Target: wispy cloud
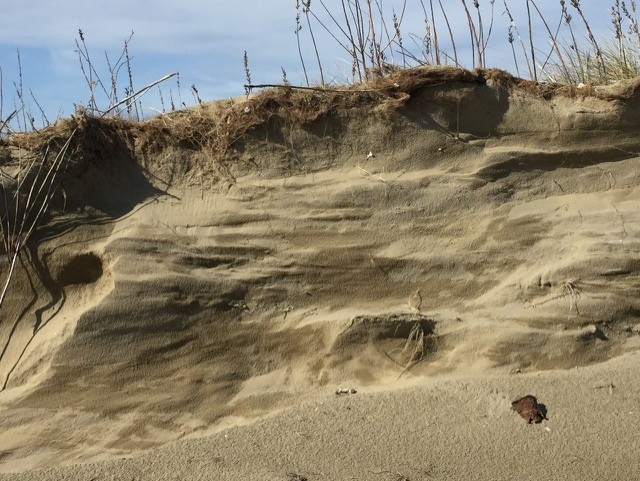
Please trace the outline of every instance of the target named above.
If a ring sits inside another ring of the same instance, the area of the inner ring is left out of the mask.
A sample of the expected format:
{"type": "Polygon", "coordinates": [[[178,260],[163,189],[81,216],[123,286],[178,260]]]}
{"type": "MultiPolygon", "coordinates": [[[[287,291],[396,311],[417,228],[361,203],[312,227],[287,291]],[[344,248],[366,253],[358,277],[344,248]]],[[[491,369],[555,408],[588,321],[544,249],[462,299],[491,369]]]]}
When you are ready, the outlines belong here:
{"type": "Polygon", "coordinates": [[[131,31],[136,31],[137,48],[141,52],[177,53],[187,50],[194,52],[205,52],[244,39],[249,43],[257,44],[261,39],[268,44],[279,31],[285,32],[284,25],[293,23],[293,8],[275,8],[274,2],[286,7],[288,1],[273,2],[261,1],[246,2],[192,1],[181,2],[162,0],[91,2],[72,0],[49,1],[36,0],[29,2],[17,2],[0,17],[0,45],[63,47],[72,43],[78,28],[82,28],[89,42],[97,48],[116,48],[131,31]]]}

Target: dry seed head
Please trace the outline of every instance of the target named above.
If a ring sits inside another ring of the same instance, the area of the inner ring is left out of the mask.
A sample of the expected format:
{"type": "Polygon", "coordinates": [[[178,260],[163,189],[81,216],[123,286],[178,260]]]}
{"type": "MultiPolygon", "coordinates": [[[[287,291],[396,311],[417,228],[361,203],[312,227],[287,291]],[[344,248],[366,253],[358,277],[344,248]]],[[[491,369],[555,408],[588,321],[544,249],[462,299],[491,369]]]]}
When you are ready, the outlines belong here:
{"type": "Polygon", "coordinates": [[[393,23],[394,30],[396,34],[400,40],[401,42],[400,27],[400,26],[396,12],[394,10],[392,15],[393,23]]]}
{"type": "Polygon", "coordinates": [[[563,17],[566,24],[569,25],[571,21],[572,17],[568,12],[568,10],[566,6],[565,0],[560,0],[560,3],[563,17]]]}
{"type": "Polygon", "coordinates": [[[622,22],[622,18],[619,11],[613,5],[610,10],[611,20],[613,24],[614,28],[614,35],[617,40],[620,40],[622,37],[622,28],[621,26],[622,22]]]}

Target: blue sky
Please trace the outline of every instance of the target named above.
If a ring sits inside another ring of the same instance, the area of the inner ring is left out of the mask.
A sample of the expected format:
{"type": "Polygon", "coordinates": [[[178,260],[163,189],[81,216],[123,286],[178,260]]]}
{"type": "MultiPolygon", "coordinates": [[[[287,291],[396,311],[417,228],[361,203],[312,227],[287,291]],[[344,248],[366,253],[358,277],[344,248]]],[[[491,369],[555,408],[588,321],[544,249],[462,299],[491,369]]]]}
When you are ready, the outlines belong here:
{"type": "MultiPolygon", "coordinates": [[[[172,72],[180,72],[180,90],[173,79],[161,86],[166,108],[170,91],[177,105],[179,95],[188,106],[195,102],[189,86],[195,85],[204,101],[242,95],[245,78],[242,60],[244,51],[248,51],[252,82],[257,83],[278,83],[282,81],[281,67],[287,71],[289,81],[294,84],[304,84],[296,43],[295,0],[183,0],[112,0],[108,2],[69,0],[32,0],[14,3],[0,15],[0,66],[3,76],[3,116],[13,110],[16,89],[13,82],[18,83],[17,54],[19,49],[22,67],[23,91],[34,116],[39,117],[34,96],[50,120],[71,114],[76,103],[87,104],[89,92],[79,65],[75,42],[81,27],[94,64],[104,82],[109,80],[105,50],[113,61],[122,53],[123,41],[134,31],[129,47],[132,60],[134,87],[140,88],[172,72]]],[[[346,61],[347,55],[317,24],[314,30],[327,79],[346,82],[350,69],[346,61]]],[[[514,71],[506,35],[508,24],[502,0],[495,1],[495,29],[488,50],[488,63],[514,71]]],[[[471,67],[466,18],[460,0],[442,0],[449,17],[464,64],[471,67]]],[[[602,0],[582,0],[582,5],[595,30],[601,35],[609,35],[609,2],[602,0]]],[[[418,0],[408,0],[402,29],[406,44],[410,42],[409,32],[424,36],[423,10],[418,0]]],[[[306,60],[312,82],[320,81],[306,26],[301,33],[306,60]]],[[[556,26],[560,14],[559,3],[554,0],[536,0],[549,22],[556,26]]],[[[521,31],[526,31],[525,0],[509,0],[509,5],[521,31]]],[[[153,115],[151,108],[161,108],[156,89],[143,99],[147,115],[153,115]]],[[[534,29],[537,44],[546,48],[545,31],[538,21],[534,29]]],[[[384,9],[401,9],[403,0],[383,0],[384,9]]],[[[325,4],[334,12],[341,12],[340,0],[325,0],[325,4]]],[[[491,1],[481,0],[480,4],[487,20],[491,1]]],[[[311,9],[321,16],[320,0],[313,0],[311,9]]],[[[440,36],[446,36],[444,25],[440,25],[440,36]]],[[[574,22],[579,21],[574,11],[574,22]]]]}

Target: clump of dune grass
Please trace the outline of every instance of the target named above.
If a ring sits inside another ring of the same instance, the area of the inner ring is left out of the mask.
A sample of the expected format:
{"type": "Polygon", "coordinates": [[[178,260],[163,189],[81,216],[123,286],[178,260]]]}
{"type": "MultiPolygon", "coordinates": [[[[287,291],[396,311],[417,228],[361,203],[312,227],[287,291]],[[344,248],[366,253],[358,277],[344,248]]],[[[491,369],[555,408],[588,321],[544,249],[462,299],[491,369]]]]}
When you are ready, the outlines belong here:
{"type": "Polygon", "coordinates": [[[0,233],[8,263],[8,269],[4,274],[5,278],[0,291],[0,308],[3,303],[18,260],[22,250],[31,237],[43,216],[48,212],[49,206],[67,168],[69,156],[68,152],[71,141],[76,131],[74,130],[68,137],[60,149],[55,153],[50,154],[48,146],[43,155],[29,162],[19,162],[13,176],[0,169],[0,233]]]}
{"type": "Polygon", "coordinates": [[[296,39],[306,84],[310,85],[308,67],[303,54],[304,31],[313,46],[312,51],[321,72],[321,86],[325,86],[326,75],[313,26],[318,26],[341,47],[351,65],[351,82],[364,82],[402,68],[430,65],[447,65],[486,69],[491,66],[490,51],[507,49],[511,51],[514,70],[518,77],[526,75],[530,80],[571,84],[603,84],[640,75],[640,33],[638,24],[636,0],[602,2],[602,13],[610,14],[613,36],[608,39],[598,39],[584,10],[580,0],[558,0],[557,15],[543,13],[541,0],[524,0],[524,17],[516,18],[515,3],[508,0],[460,0],[444,2],[440,0],[400,0],[389,2],[378,0],[341,0],[335,8],[330,8],[324,0],[296,1],[296,39]],[[406,17],[422,14],[424,28],[422,32],[405,31],[406,17]],[[466,21],[466,32],[455,31],[450,20],[461,15],[466,21]],[[470,58],[462,58],[460,47],[465,42],[470,58]],[[500,29],[507,32],[507,38],[499,39],[495,33],[500,29]],[[533,33],[543,31],[546,41],[533,33]]]}
{"type": "Polygon", "coordinates": [[[549,38],[556,54],[547,58],[541,70],[549,81],[570,84],[609,84],[620,80],[633,78],[640,74],[640,35],[638,31],[637,6],[635,0],[631,0],[629,4],[619,0],[614,0],[608,9],[612,26],[613,38],[597,40],[580,5],[580,0],[570,0],[569,7],[565,0],[560,0],[562,20],[555,34],[549,33],[549,38]],[[584,28],[588,42],[578,42],[580,28],[576,27],[573,13],[577,13],[580,23],[584,28]],[[567,33],[568,42],[559,41],[561,32],[567,33]]]}

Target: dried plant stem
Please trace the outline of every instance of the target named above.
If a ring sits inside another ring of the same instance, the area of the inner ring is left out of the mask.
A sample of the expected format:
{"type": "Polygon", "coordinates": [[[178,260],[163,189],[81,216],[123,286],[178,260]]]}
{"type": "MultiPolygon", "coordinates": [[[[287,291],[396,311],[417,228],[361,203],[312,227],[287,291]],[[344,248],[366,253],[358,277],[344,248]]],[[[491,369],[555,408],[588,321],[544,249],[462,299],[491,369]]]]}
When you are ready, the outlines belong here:
{"type": "Polygon", "coordinates": [[[48,126],[50,124],[49,120],[46,115],[43,108],[37,100],[31,89],[29,89],[29,90],[31,97],[38,108],[42,117],[42,121],[44,126],[48,126]]]}
{"type": "Polygon", "coordinates": [[[78,31],[80,42],[75,41],[77,47],[76,51],[78,55],[81,70],[83,73],[90,92],[90,96],[88,104],[88,108],[90,112],[94,113],[98,112],[95,87],[99,87],[107,97],[108,93],[93,64],[86,44],[83,31],[80,28],[78,31]]]}
{"type": "Polygon", "coordinates": [[[530,1],[526,0],[526,5],[528,24],[529,37],[529,41],[533,74],[533,80],[537,82],[537,72],[535,58],[535,49],[533,39],[533,32],[531,20],[530,1]]]}
{"type": "MultiPolygon", "coordinates": [[[[317,87],[297,86],[289,84],[253,84],[244,86],[250,89],[269,88],[278,88],[313,91],[326,92],[334,93],[333,92],[358,94],[364,92],[383,92],[387,90],[385,88],[371,89],[363,89],[359,88],[351,89],[340,89],[324,87],[317,87]]],[[[442,86],[447,82],[442,82],[429,85],[426,85],[422,88],[442,86]]]]}
{"type": "Polygon", "coordinates": [[[473,66],[476,67],[476,60],[477,62],[477,66],[481,68],[483,67],[482,56],[481,57],[480,44],[476,28],[473,18],[468,8],[465,0],[461,0],[462,4],[464,8],[467,19],[469,32],[471,41],[472,51],[473,66]],[[477,60],[475,59],[477,54],[477,60]]]}
{"type": "Polygon", "coordinates": [[[303,55],[302,53],[300,39],[300,32],[302,28],[300,24],[300,0],[296,0],[295,9],[296,7],[296,31],[295,31],[299,56],[305,79],[306,84],[309,85],[309,81],[303,55]]]}
{"type": "Polygon", "coordinates": [[[588,22],[580,6],[579,0],[570,0],[571,4],[578,13],[582,20],[588,35],[589,39],[595,50],[596,56],[601,69],[601,75],[603,78],[606,74],[606,68],[602,53],[598,43],[595,38],[588,22]]]}
{"type": "Polygon", "coordinates": [[[27,111],[24,98],[23,85],[23,74],[21,58],[20,52],[21,51],[17,50],[18,79],[18,83],[16,85],[14,81],[14,86],[16,90],[16,94],[20,103],[20,107],[19,111],[23,114],[22,115],[23,120],[22,125],[25,130],[27,129],[27,111]]]}
{"type": "Polygon", "coordinates": [[[452,28],[445,10],[442,4],[442,0],[439,0],[439,5],[449,32],[450,40],[452,44],[452,48],[454,57],[454,62],[456,66],[460,66],[458,59],[457,50],[456,46],[455,39],[452,28]]]}
{"type": "Polygon", "coordinates": [[[476,10],[478,22],[478,31],[477,36],[478,46],[478,59],[480,68],[484,68],[486,60],[486,58],[483,46],[484,42],[484,31],[482,17],[480,8],[478,0],[474,0],[474,6],[476,10]]]}
{"type": "MultiPolygon", "coordinates": [[[[505,9],[505,12],[509,18],[511,27],[516,34],[519,40],[527,66],[529,72],[529,76],[534,79],[535,71],[535,66],[530,63],[526,48],[523,40],[520,34],[519,30],[511,13],[506,0],[503,0],[503,4],[505,9]]],[[[514,60],[515,58],[515,51],[514,53],[514,60]]]]}
{"type": "MultiPolygon", "coordinates": [[[[440,48],[438,38],[437,30],[434,13],[433,4],[433,0],[430,0],[429,3],[431,19],[431,24],[433,27],[434,49],[435,53],[435,57],[436,65],[441,65],[440,52],[440,48]]],[[[420,0],[425,16],[427,16],[426,9],[423,0],[420,0]]]]}
{"type": "Polygon", "coordinates": [[[370,46],[370,57],[371,65],[380,69],[382,68],[381,54],[377,39],[376,38],[376,29],[375,27],[372,9],[372,4],[371,0],[365,0],[367,5],[369,25],[368,26],[368,38],[370,46]]]}
{"type": "MultiPolygon", "coordinates": [[[[125,64],[126,64],[127,71],[129,83],[129,93],[134,95],[135,89],[134,91],[133,78],[131,64],[131,60],[128,48],[129,40],[125,40],[124,45],[125,64]]],[[[135,102],[127,104],[127,110],[131,116],[133,110],[135,110],[136,120],[140,120],[140,115],[139,111],[135,102]],[[134,105],[132,110],[131,105],[134,105]]]]}
{"type": "Polygon", "coordinates": [[[356,32],[358,43],[357,53],[359,57],[360,61],[357,69],[361,72],[360,76],[367,80],[369,77],[366,58],[366,43],[364,31],[364,24],[362,10],[359,2],[357,0],[353,9],[351,2],[347,2],[356,27],[356,32]]]}
{"type": "Polygon", "coordinates": [[[403,45],[403,41],[400,29],[400,22],[394,10],[392,16],[393,20],[393,24],[395,32],[395,40],[399,47],[402,56],[402,60],[403,68],[407,68],[407,55],[403,45]]]}
{"type": "Polygon", "coordinates": [[[393,48],[389,48],[396,39],[396,34],[399,30],[399,24],[397,30],[394,23],[394,32],[393,37],[390,33],[389,30],[382,7],[382,0],[380,2],[376,1],[376,5],[379,17],[380,23],[379,27],[381,40],[378,43],[378,48],[380,56],[380,68],[386,63],[386,52],[390,52],[390,65],[397,65],[395,59],[394,50],[393,48]],[[382,47],[382,39],[386,37],[386,44],[382,47]]]}
{"type": "Polygon", "coordinates": [[[175,72],[165,76],[160,79],[155,81],[136,92],[133,93],[120,101],[115,105],[111,107],[100,115],[100,117],[104,117],[115,110],[122,105],[130,102],[141,97],[143,95],[149,90],[155,86],[167,80],[168,79],[178,75],[179,73],[175,72]]]}
{"type": "MultiPolygon", "coordinates": [[[[309,13],[318,23],[336,42],[341,48],[351,55],[350,47],[345,44],[342,40],[338,39],[336,35],[313,11],[309,11],[309,13]]],[[[339,23],[330,11],[322,1],[320,3],[321,5],[329,16],[334,24],[346,38],[347,34],[339,23]]]]}
{"type": "Polygon", "coordinates": [[[486,50],[493,31],[495,16],[494,14],[495,0],[491,0],[490,5],[491,3],[491,16],[488,31],[486,37],[484,37],[484,31],[481,37],[482,48],[483,62],[486,68],[486,50]]]}
{"type": "Polygon", "coordinates": [[[14,110],[4,121],[0,116],[0,135],[4,128],[8,128],[9,123],[15,115],[17,115],[18,110],[14,110]]]}
{"type": "Polygon", "coordinates": [[[576,70],[573,60],[574,56],[577,60],[580,74],[579,79],[583,80],[586,73],[584,66],[582,62],[582,56],[579,52],[578,47],[573,28],[571,23],[572,17],[568,12],[566,7],[565,0],[560,0],[560,3],[563,17],[569,31],[572,41],[572,42],[569,46],[570,50],[574,51],[575,55],[569,57],[574,71],[576,70]]]}
{"type": "MultiPolygon", "coordinates": [[[[530,0],[531,6],[532,4],[539,16],[548,33],[550,40],[552,44],[552,48],[556,51],[557,58],[561,65],[564,75],[569,79],[570,74],[561,52],[558,45],[557,39],[557,35],[554,36],[549,26],[537,5],[534,0],[530,0]]],[[[540,68],[544,68],[543,64],[540,68]]]]}
{"type": "Polygon", "coordinates": [[[640,46],[640,30],[637,15],[637,8],[635,0],[630,1],[631,12],[625,2],[622,3],[622,8],[625,15],[629,23],[629,33],[636,37],[636,46],[640,46]]]}
{"type": "MultiPolygon", "coordinates": [[[[248,56],[246,49],[244,52],[243,58],[243,62],[245,73],[245,85],[251,85],[251,75],[249,67],[248,56]]],[[[250,88],[249,90],[246,86],[245,89],[245,93],[247,97],[248,97],[250,93],[250,88]]]]}
{"type": "Polygon", "coordinates": [[[0,308],[4,300],[13,275],[14,269],[23,248],[29,240],[43,216],[46,212],[61,180],[62,174],[66,169],[68,158],[67,154],[71,141],[78,129],[74,129],[48,168],[44,167],[48,154],[48,149],[40,160],[39,165],[35,173],[35,160],[29,165],[18,182],[15,192],[11,195],[7,195],[7,188],[2,181],[0,187],[3,192],[3,211],[0,216],[0,229],[9,263],[9,269],[0,296],[0,308]],[[29,192],[24,197],[23,193],[23,187],[29,192]],[[30,186],[24,186],[26,182],[30,182],[30,186]],[[29,180],[30,174],[35,175],[29,180]]]}
{"type": "Polygon", "coordinates": [[[319,70],[321,84],[325,85],[324,77],[321,59],[319,53],[316,40],[313,31],[309,16],[311,5],[311,0],[303,0],[303,12],[305,16],[309,30],[310,35],[315,53],[319,70]]]}

